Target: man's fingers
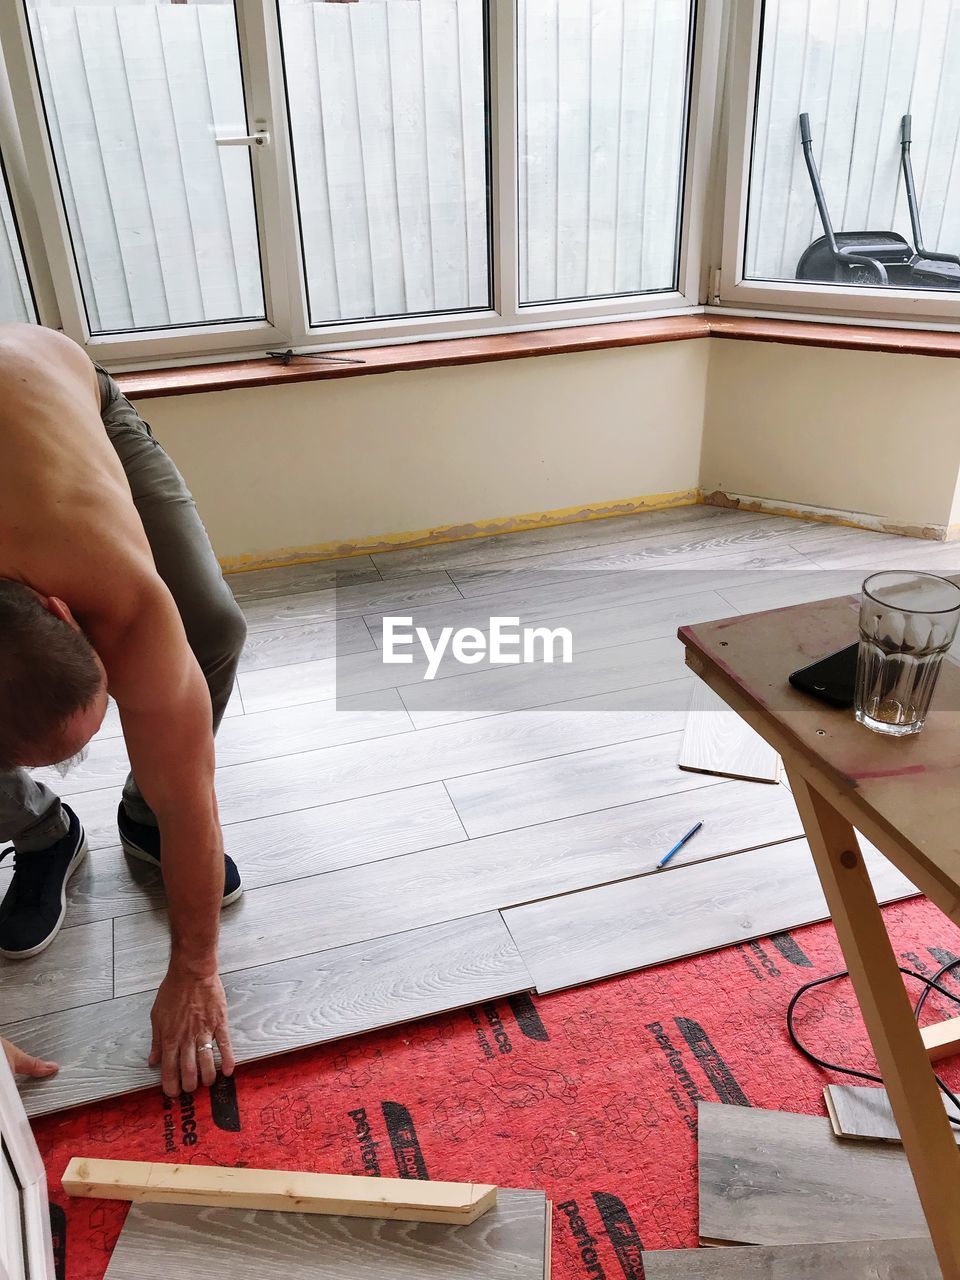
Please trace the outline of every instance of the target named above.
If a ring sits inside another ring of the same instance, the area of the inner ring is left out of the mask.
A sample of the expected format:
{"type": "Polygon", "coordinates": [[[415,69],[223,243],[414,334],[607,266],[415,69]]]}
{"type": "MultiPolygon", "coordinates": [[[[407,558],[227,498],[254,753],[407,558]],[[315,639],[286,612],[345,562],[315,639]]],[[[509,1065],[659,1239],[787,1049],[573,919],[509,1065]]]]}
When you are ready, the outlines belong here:
{"type": "Polygon", "coordinates": [[[43,1060],[36,1057],[17,1050],[12,1066],[15,1073],[34,1078],[44,1078],[54,1074],[58,1071],[58,1066],[55,1062],[43,1060]]]}
{"type": "Polygon", "coordinates": [[[180,1049],[180,1073],[183,1091],[187,1093],[192,1093],[196,1091],[198,1083],[197,1060],[197,1047],[192,1041],[182,1045],[180,1049]]]}
{"type": "Polygon", "coordinates": [[[216,1031],[216,1039],[219,1046],[221,1057],[221,1072],[226,1077],[231,1076],[235,1070],[236,1062],[229,1029],[225,1021],[216,1031]]]}
{"type": "Polygon", "coordinates": [[[160,1064],[161,1058],[161,1040],[158,1026],[154,1015],[151,1012],[151,1025],[152,1037],[151,1046],[148,1058],[148,1066],[155,1067],[160,1064]]]}
{"type": "Polygon", "coordinates": [[[197,1062],[199,1067],[201,1083],[206,1087],[211,1087],[215,1082],[217,1073],[213,1050],[212,1048],[197,1049],[197,1062]]]}
{"type": "Polygon", "coordinates": [[[161,1052],[161,1083],[163,1091],[168,1097],[177,1097],[180,1092],[180,1076],[179,1045],[175,1044],[163,1044],[161,1052]]]}

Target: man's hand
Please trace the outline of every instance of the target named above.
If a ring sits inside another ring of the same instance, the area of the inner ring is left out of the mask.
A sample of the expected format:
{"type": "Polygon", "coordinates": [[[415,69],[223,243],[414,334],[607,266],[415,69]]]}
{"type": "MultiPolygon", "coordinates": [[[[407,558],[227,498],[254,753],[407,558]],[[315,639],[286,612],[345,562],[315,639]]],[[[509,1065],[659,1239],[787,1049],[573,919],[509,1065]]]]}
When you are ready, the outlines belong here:
{"type": "Polygon", "coordinates": [[[24,1075],[32,1078],[41,1079],[51,1076],[58,1071],[58,1064],[32,1056],[25,1052],[8,1040],[0,1040],[10,1068],[17,1075],[24,1075]]]}
{"type": "Polygon", "coordinates": [[[225,992],[218,974],[202,976],[182,970],[171,964],[151,1010],[152,1042],[148,1065],[161,1067],[161,1081],[164,1094],[174,1098],[181,1092],[193,1093],[201,1081],[207,1088],[215,1082],[217,1071],[212,1046],[214,1041],[219,1045],[223,1074],[230,1077],[236,1066],[230,1038],[225,992]]]}

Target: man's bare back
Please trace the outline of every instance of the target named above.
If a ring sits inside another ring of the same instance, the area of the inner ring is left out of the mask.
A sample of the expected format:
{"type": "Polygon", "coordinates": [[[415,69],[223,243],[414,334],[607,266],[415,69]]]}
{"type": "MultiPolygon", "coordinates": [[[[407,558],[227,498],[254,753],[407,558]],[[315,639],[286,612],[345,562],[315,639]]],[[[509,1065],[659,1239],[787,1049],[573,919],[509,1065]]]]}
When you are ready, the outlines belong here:
{"type": "MultiPolygon", "coordinates": [[[[70,339],[39,326],[0,325],[0,585],[7,584],[7,638],[0,625],[0,663],[6,648],[42,698],[47,687],[44,663],[54,661],[54,649],[30,644],[29,628],[83,648],[100,689],[54,722],[55,731],[29,740],[30,703],[23,708],[23,679],[5,681],[0,667],[0,699],[8,698],[7,720],[28,724],[24,741],[8,745],[0,798],[0,839],[12,839],[17,852],[16,891],[0,905],[0,930],[22,935],[24,894],[36,909],[45,848],[31,833],[69,825],[65,807],[43,787],[58,812],[55,820],[9,803],[9,795],[39,791],[22,769],[56,762],[86,743],[100,726],[108,689],[117,702],[132,770],[122,801],[143,810],[139,821],[120,811],[121,838],[127,851],[145,852],[162,869],[171,925],[171,962],[152,1012],[151,1062],[162,1067],[162,1084],[169,1094],[213,1082],[212,1042],[219,1042],[225,1073],[233,1069],[224,992],[216,969],[220,901],[232,901],[241,891],[235,868],[224,855],[214,787],[214,730],[229,696],[244,628],[180,475],[112,381],[70,339]],[[195,576],[181,585],[205,668],[188,640],[178,605],[154,558],[165,551],[174,577],[186,562],[195,576]],[[131,425],[109,426],[100,401],[107,394],[123,407],[131,425]],[[228,662],[220,655],[223,644],[211,627],[229,631],[228,662]],[[152,543],[143,522],[149,509],[157,543],[152,543]]],[[[4,956],[23,957],[49,944],[62,923],[62,914],[32,950],[0,943],[4,956]]],[[[63,899],[64,880],[56,886],[55,908],[63,899]]]]}
{"type": "MultiPolygon", "coordinates": [[[[121,464],[106,435],[100,413],[100,393],[95,370],[87,355],[69,338],[40,326],[0,325],[0,479],[0,577],[24,583],[45,594],[63,597],[82,622],[86,611],[100,612],[95,594],[124,590],[126,585],[90,573],[92,563],[103,563],[103,552],[111,547],[120,548],[120,560],[130,572],[154,575],[150,550],[121,464]]],[[[108,564],[118,557],[108,553],[108,564]]]]}

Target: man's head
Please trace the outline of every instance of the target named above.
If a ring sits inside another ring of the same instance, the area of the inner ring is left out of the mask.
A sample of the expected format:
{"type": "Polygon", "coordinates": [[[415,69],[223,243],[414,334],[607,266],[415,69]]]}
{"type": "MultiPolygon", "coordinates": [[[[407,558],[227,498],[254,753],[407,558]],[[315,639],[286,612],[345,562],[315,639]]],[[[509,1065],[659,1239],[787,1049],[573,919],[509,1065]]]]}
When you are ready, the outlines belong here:
{"type": "Polygon", "coordinates": [[[78,753],[100,728],[107,706],[106,676],[102,663],[63,600],[44,596],[23,584],[0,579],[0,769],[46,765],[62,761],[78,753]]]}

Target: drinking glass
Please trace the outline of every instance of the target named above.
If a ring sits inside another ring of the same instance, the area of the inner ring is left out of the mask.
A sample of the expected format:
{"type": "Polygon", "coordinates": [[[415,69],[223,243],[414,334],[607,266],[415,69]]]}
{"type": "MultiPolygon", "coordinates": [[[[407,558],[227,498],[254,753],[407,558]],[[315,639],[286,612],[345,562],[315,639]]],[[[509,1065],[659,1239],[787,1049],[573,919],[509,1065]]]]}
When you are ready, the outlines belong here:
{"type": "Polygon", "coordinates": [[[858,721],[877,733],[899,736],[917,733],[923,728],[944,655],[955,637],[960,617],[960,587],[948,580],[920,571],[884,571],[871,576],[863,582],[859,624],[860,638],[857,668],[855,708],[858,721]]]}

